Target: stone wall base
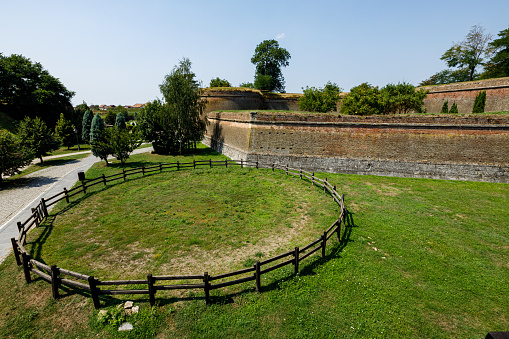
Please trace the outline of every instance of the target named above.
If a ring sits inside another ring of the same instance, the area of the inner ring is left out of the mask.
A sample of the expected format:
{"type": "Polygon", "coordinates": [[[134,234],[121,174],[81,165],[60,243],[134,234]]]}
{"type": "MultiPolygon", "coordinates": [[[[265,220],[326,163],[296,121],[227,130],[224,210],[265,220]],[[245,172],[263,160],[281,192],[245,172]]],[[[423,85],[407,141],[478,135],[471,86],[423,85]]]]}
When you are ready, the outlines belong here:
{"type": "Polygon", "coordinates": [[[494,165],[451,163],[441,163],[387,160],[381,159],[354,159],[335,157],[321,157],[256,153],[244,151],[223,143],[212,143],[210,137],[205,137],[203,143],[217,151],[234,160],[258,161],[267,164],[283,164],[293,168],[320,172],[399,177],[473,181],[499,183],[509,183],[509,165],[494,165]]]}

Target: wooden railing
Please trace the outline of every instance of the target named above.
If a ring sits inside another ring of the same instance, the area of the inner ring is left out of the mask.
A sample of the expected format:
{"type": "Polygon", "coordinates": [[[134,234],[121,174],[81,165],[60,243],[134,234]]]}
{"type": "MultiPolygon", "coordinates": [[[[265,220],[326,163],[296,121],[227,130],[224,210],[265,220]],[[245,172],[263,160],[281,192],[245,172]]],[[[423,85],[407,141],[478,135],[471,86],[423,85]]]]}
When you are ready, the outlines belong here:
{"type": "Polygon", "coordinates": [[[23,222],[17,222],[19,233],[17,238],[11,238],[12,246],[17,264],[23,266],[26,283],[31,283],[31,272],[51,283],[53,299],[59,298],[59,287],[63,285],[90,291],[95,308],[100,308],[99,295],[137,294],[148,294],[151,306],[155,304],[155,296],[157,291],[181,289],[204,289],[206,303],[210,303],[209,291],[254,280],[257,292],[261,291],[261,276],[274,270],[287,265],[293,265],[295,274],[299,273],[299,263],[321,249],[321,256],[325,259],[327,242],[335,233],[339,242],[344,241],[341,237],[341,223],[346,227],[346,216],[347,210],[344,203],[344,195],[339,195],[336,191],[336,187],[332,185],[325,179],[318,178],[313,173],[277,164],[263,164],[258,162],[226,160],[215,161],[211,160],[194,161],[180,164],[180,162],[163,164],[126,170],[116,174],[89,179],[81,178],[80,183],[70,190],[65,190],[41,201],[32,211],[31,216],[23,222]],[[94,277],[64,269],[55,265],[49,266],[32,258],[25,248],[27,234],[32,228],[37,227],[48,217],[48,208],[64,198],[68,204],[71,198],[81,193],[86,194],[88,188],[101,183],[105,184],[117,180],[127,180],[128,176],[139,174],[145,175],[156,172],[161,172],[165,169],[174,169],[179,170],[187,168],[226,166],[234,166],[244,167],[268,168],[273,170],[283,170],[288,175],[294,175],[310,181],[312,185],[316,185],[324,189],[340,207],[340,215],[316,240],[302,247],[297,247],[287,252],[265,260],[256,262],[252,267],[213,276],[206,272],[200,275],[166,276],[148,274],[146,279],[105,281],[94,277]],[[130,285],[146,285],[146,288],[118,289],[118,286],[128,286],[130,285]],[[117,286],[116,289],[108,289],[101,286],[117,286]],[[172,280],[177,284],[168,284],[172,280]]]}

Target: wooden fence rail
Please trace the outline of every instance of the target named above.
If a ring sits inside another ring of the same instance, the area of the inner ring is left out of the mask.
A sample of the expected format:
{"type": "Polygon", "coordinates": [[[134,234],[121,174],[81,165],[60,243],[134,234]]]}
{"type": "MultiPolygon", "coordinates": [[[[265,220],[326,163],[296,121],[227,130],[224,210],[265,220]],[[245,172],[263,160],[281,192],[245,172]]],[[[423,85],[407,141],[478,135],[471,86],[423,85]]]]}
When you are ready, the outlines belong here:
{"type": "Polygon", "coordinates": [[[17,265],[23,266],[25,281],[30,284],[32,273],[51,283],[53,298],[59,299],[59,287],[63,285],[90,291],[95,308],[100,308],[99,295],[142,294],[148,294],[151,306],[155,304],[155,296],[157,291],[181,289],[204,289],[206,304],[210,303],[210,291],[216,289],[251,281],[255,281],[256,290],[261,292],[261,276],[279,268],[289,265],[293,265],[295,274],[299,273],[299,263],[321,249],[321,257],[325,258],[327,242],[333,235],[337,234],[337,240],[341,243],[341,222],[346,228],[344,195],[339,195],[336,191],[336,187],[331,185],[327,180],[316,177],[313,173],[298,169],[290,168],[286,165],[261,163],[252,161],[216,160],[193,160],[193,162],[181,163],[180,162],[163,164],[126,170],[116,174],[89,179],[82,178],[81,183],[68,191],[65,187],[63,191],[41,201],[32,211],[32,215],[23,222],[17,222],[19,233],[17,239],[11,238],[12,245],[17,265]],[[319,238],[304,246],[264,260],[255,262],[252,267],[213,276],[206,272],[202,275],[172,276],[160,276],[148,274],[147,279],[125,280],[106,280],[102,281],[94,277],[64,269],[55,265],[50,266],[32,258],[25,248],[27,234],[34,226],[38,228],[48,215],[48,208],[64,198],[68,204],[70,198],[80,193],[86,194],[87,189],[102,182],[105,186],[109,182],[121,179],[125,180],[129,176],[142,173],[144,175],[165,169],[180,169],[203,166],[211,168],[217,166],[230,166],[265,168],[282,170],[288,175],[294,175],[310,181],[312,185],[316,185],[324,188],[324,192],[329,194],[340,208],[340,214],[338,218],[319,238]],[[142,286],[146,284],[146,288],[139,288],[119,289],[119,286],[130,286],[132,285],[142,286]],[[100,286],[117,286],[116,289],[105,289],[100,286]],[[177,284],[160,284],[166,281],[175,281],[177,284]],[[193,280],[198,280],[197,284],[188,282],[193,280]],[[224,280],[233,276],[233,280],[224,280]],[[73,279],[64,278],[61,276],[67,276],[73,279]]]}

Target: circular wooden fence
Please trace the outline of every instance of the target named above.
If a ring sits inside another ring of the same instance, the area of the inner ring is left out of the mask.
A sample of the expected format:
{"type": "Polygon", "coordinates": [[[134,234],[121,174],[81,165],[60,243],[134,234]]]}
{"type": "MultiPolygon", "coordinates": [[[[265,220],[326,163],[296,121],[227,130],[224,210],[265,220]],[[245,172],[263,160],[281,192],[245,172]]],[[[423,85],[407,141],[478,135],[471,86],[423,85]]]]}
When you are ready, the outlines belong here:
{"type": "Polygon", "coordinates": [[[339,195],[336,191],[336,187],[331,185],[327,180],[318,178],[312,173],[276,164],[264,164],[257,162],[253,162],[229,160],[219,161],[206,160],[182,163],[161,163],[154,166],[123,170],[119,173],[107,176],[103,175],[93,179],[86,179],[83,172],[78,174],[80,184],[69,190],[65,189],[61,192],[49,198],[43,198],[36,207],[32,209],[32,214],[28,219],[17,223],[19,233],[17,238],[11,238],[12,246],[17,264],[23,266],[24,276],[27,283],[32,281],[31,274],[35,274],[51,284],[53,298],[59,298],[59,287],[63,285],[89,291],[96,309],[100,307],[99,295],[142,294],[148,294],[151,306],[155,304],[155,296],[157,291],[169,290],[204,289],[206,303],[210,303],[209,291],[250,281],[255,281],[256,292],[261,290],[261,276],[269,272],[287,265],[293,265],[295,274],[299,273],[299,263],[321,249],[322,259],[325,255],[328,240],[336,233],[338,242],[343,242],[341,231],[341,223],[346,227],[346,215],[347,211],[344,202],[344,195],[339,195]],[[71,198],[81,193],[86,194],[87,189],[95,185],[108,183],[117,180],[125,180],[130,176],[138,174],[146,175],[170,169],[178,171],[188,168],[195,168],[204,166],[209,167],[225,166],[232,166],[266,168],[285,171],[287,175],[295,175],[324,189],[340,207],[340,215],[316,240],[302,247],[297,247],[277,256],[262,261],[258,261],[251,267],[231,272],[213,276],[206,272],[202,274],[181,276],[159,275],[148,274],[145,279],[108,281],[65,269],[56,265],[48,265],[33,259],[25,248],[27,234],[33,227],[39,227],[48,216],[48,208],[64,198],[68,204],[71,198]],[[146,288],[119,289],[118,286],[129,286],[127,285],[146,286],[146,288]],[[198,282],[194,283],[180,283],[194,280],[198,282]],[[106,286],[116,286],[116,289],[111,289],[106,286]],[[178,283],[170,284],[170,280],[178,283]]]}

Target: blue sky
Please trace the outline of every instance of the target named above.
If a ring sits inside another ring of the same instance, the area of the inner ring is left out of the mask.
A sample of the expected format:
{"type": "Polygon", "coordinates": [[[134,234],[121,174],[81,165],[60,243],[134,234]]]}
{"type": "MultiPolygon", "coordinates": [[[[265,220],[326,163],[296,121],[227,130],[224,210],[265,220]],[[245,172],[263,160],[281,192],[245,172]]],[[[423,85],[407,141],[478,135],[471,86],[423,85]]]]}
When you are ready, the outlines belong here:
{"type": "Polygon", "coordinates": [[[408,1],[264,1],[171,1],[107,1],[31,1],[0,0],[0,52],[5,55],[20,54],[40,63],[69,89],[77,93],[72,101],[75,105],[85,101],[89,104],[132,104],[146,102],[161,96],[158,86],[182,57],[190,58],[195,75],[206,87],[215,76],[226,79],[236,87],[240,82],[253,82],[255,66],[249,62],[258,43],[267,39],[276,39],[291,55],[290,65],[283,69],[287,92],[300,93],[305,86],[323,87],[328,80],[335,82],[346,91],[364,81],[378,86],[405,81],[415,85],[447,66],[439,58],[453,43],[462,41],[473,25],[481,25],[494,35],[509,27],[509,1],[408,1]]]}

